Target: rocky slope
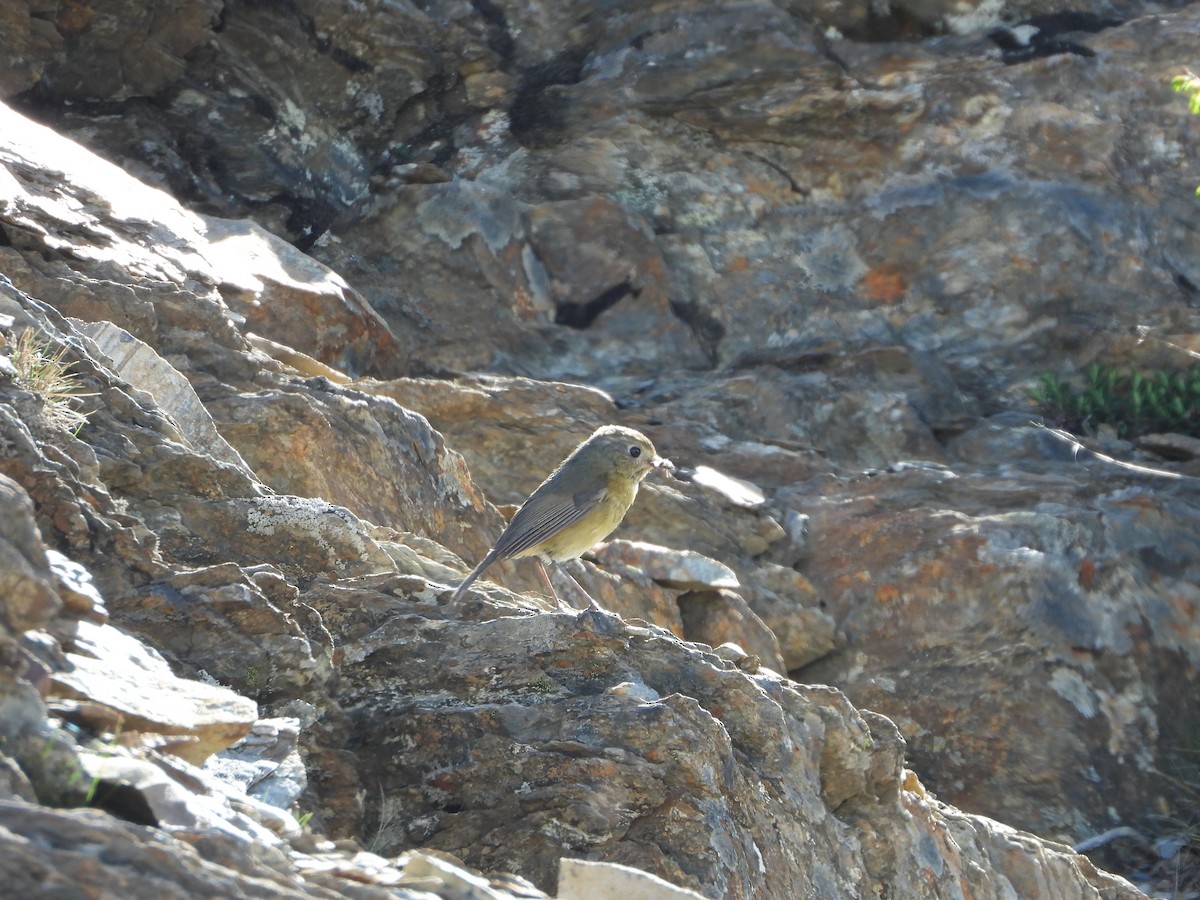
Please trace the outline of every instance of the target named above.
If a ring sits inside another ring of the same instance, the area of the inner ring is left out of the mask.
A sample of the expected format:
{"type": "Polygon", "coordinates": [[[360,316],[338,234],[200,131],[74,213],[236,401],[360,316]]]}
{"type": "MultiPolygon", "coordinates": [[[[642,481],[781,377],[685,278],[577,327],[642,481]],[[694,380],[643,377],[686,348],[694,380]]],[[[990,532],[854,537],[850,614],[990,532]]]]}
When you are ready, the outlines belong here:
{"type": "Polygon", "coordinates": [[[1194,470],[1111,438],[1087,451],[1039,423],[1025,396],[1042,371],[1073,372],[1090,363],[1172,366],[1196,333],[1197,209],[1188,142],[1199,126],[1166,83],[1200,45],[1200,12],[1164,4],[723,3],[249,4],[200,0],[172,5],[7,4],[0,33],[12,51],[0,70],[0,310],[3,451],[5,872],[30,897],[68,878],[98,890],[267,896],[534,891],[498,874],[515,871],[544,891],[570,890],[562,856],[623,863],[711,896],[1137,896],[1137,890],[1064,848],[981,816],[1071,844],[1104,833],[1168,840],[1106,858],[1122,866],[1180,863],[1181,826],[1194,812],[1200,497],[1194,470]],[[575,573],[613,615],[555,611],[519,562],[453,608],[445,592],[490,545],[504,517],[581,436],[606,421],[642,427],[680,467],[680,479],[650,482],[615,540],[575,573]],[[54,397],[40,373],[58,352],[73,366],[75,400],[54,397]],[[127,869],[95,862],[87,846],[138,860],[127,869]]]}

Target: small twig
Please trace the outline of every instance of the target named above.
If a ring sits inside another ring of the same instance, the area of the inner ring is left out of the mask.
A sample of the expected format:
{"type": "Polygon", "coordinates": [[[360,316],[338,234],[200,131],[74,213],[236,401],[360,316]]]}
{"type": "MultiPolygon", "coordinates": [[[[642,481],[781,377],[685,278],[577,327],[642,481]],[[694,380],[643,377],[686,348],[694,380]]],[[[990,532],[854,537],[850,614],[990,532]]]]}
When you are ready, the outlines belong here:
{"type": "Polygon", "coordinates": [[[1032,423],[1039,427],[1043,428],[1052,435],[1066,443],[1071,445],[1073,452],[1077,455],[1084,453],[1095,459],[1118,467],[1135,474],[1167,478],[1192,482],[1200,482],[1200,478],[1183,474],[1122,461],[1089,448],[1068,432],[1048,426],[1043,423],[1032,423]]]}
{"type": "Polygon", "coordinates": [[[1138,343],[1152,341],[1161,344],[1185,354],[1195,359],[1200,360],[1200,352],[1194,351],[1170,341],[1152,334],[1150,326],[1137,326],[1138,343]]]}
{"type": "Polygon", "coordinates": [[[1072,848],[1078,853],[1086,853],[1099,848],[1115,840],[1123,838],[1130,838],[1143,846],[1150,846],[1150,842],[1141,833],[1129,826],[1120,826],[1086,839],[1077,844],[1072,848]]]}

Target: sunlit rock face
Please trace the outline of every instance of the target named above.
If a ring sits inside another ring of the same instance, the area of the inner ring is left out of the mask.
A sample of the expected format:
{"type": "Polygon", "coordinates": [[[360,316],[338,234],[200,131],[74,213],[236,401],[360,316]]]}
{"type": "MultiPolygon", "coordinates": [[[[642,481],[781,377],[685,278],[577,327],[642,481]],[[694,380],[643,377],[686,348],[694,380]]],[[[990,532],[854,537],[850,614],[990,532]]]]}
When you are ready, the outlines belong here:
{"type": "MultiPolygon", "coordinates": [[[[1044,426],[1027,394],[1045,372],[1073,378],[1090,365],[1183,368],[1195,331],[1197,173],[1187,149],[1196,121],[1165,81],[1195,50],[1200,18],[1187,9],[1039,8],[1031,3],[764,4],[554,5],[194,4],[167,18],[130,5],[105,12],[12,3],[0,17],[0,87],[14,108],[0,108],[0,466],[12,528],[5,566],[7,789],[20,803],[86,804],[92,780],[115,789],[101,807],[144,828],[200,830],[206,858],[275,841],[309,853],[292,814],[312,813],[309,827],[386,853],[445,849],[488,873],[517,869],[551,892],[564,853],[629,863],[706,892],[749,897],[764,866],[778,894],[942,896],[948,885],[1033,896],[1051,882],[1066,897],[1130,890],[1067,853],[976,815],[1069,843],[1131,827],[1154,838],[1183,803],[1197,656],[1196,456],[1184,434],[1127,442],[1103,427],[1082,446],[1044,426]],[[679,466],[675,477],[650,479],[615,539],[571,569],[614,618],[578,615],[548,602],[531,563],[501,565],[458,606],[445,600],[526,495],[581,438],[608,422],[640,428],[679,466]],[[31,328],[43,353],[66,353],[79,425],[67,427],[14,348],[31,328]],[[231,763],[220,789],[192,770],[256,741],[274,812],[231,763]]],[[[352,878],[378,886],[445,872],[433,856],[358,860],[352,878]]],[[[35,828],[96,836],[95,814],[44,811],[35,828]]],[[[1105,861],[1131,872],[1138,860],[1110,836],[1105,861]]],[[[344,855],[273,872],[341,871],[344,855]]],[[[119,825],[108,837],[134,848],[151,839],[119,825]]],[[[248,848],[235,869],[262,876],[248,848]]]]}

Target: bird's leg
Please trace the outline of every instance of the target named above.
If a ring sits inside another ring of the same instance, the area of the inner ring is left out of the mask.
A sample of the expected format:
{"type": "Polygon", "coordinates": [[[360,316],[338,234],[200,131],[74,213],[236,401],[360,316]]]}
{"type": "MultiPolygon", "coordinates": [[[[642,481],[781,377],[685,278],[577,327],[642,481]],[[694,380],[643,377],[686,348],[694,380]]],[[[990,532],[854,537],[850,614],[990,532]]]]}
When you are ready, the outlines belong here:
{"type": "Polygon", "coordinates": [[[535,557],[542,583],[556,603],[556,606],[561,610],[564,606],[563,602],[559,599],[550,579],[544,564],[540,557],[535,557]]]}
{"type": "Polygon", "coordinates": [[[551,563],[557,571],[564,576],[587,601],[591,608],[598,611],[604,611],[602,607],[598,603],[560,563],[556,562],[551,563]]]}

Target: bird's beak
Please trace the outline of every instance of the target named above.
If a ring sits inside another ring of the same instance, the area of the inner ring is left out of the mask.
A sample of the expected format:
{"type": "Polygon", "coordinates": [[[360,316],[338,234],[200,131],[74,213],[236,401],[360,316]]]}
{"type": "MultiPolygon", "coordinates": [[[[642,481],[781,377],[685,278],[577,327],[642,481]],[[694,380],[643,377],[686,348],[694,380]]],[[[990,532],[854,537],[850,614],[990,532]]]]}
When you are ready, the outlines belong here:
{"type": "Polygon", "coordinates": [[[656,456],[652,463],[652,468],[656,470],[661,470],[669,474],[673,473],[675,469],[675,465],[668,459],[660,456],[656,456]]]}

